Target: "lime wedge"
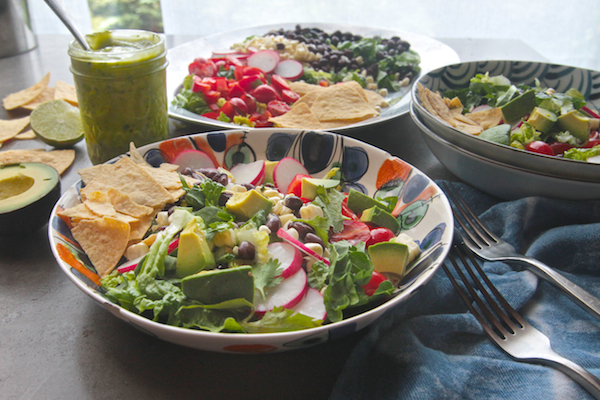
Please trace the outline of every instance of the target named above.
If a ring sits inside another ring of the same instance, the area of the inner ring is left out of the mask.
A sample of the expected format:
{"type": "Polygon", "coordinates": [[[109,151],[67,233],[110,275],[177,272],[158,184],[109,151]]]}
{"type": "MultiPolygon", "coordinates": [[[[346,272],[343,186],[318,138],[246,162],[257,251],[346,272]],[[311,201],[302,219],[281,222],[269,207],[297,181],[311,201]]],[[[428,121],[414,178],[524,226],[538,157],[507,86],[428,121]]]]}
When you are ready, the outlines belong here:
{"type": "Polygon", "coordinates": [[[52,100],[41,104],[33,110],[30,116],[30,124],[32,129],[38,137],[44,142],[57,148],[64,148],[73,147],[75,144],[83,139],[83,129],[79,109],[63,100],[52,100]]]}

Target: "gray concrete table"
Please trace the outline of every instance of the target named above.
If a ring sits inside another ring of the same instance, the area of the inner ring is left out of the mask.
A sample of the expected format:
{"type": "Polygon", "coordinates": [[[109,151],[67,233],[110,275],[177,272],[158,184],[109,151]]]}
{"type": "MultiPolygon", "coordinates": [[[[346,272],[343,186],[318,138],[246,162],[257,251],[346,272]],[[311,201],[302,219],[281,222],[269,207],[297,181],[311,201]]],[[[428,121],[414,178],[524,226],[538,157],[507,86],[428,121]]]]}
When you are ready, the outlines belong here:
{"type": "MultiPolygon", "coordinates": [[[[121,322],[96,304],[72,284],[56,264],[49,247],[46,227],[25,237],[0,239],[0,399],[165,399],[194,398],[285,399],[321,399],[327,397],[350,352],[366,331],[304,350],[270,355],[234,355],[205,352],[186,348],[155,339],[121,322]]],[[[27,53],[0,60],[0,98],[34,84],[47,72],[51,72],[51,87],[58,80],[73,83],[66,51],[70,37],[61,35],[38,36],[38,47],[27,53]]],[[[384,149],[414,165],[435,179],[455,179],[435,158],[429,150],[409,116],[404,115],[379,125],[347,132],[352,136],[384,149]]],[[[462,60],[507,59],[544,61],[543,57],[519,40],[439,39],[456,50],[462,60]]],[[[76,170],[90,165],[83,141],[76,146],[76,162],[62,177],[62,192],[79,179],[76,170]]],[[[2,149],[33,148],[50,148],[37,140],[8,142],[2,149]]],[[[206,127],[171,125],[172,135],[199,132],[206,127]]],[[[167,44],[171,47],[195,38],[191,36],[167,37],[167,44]]],[[[22,115],[0,109],[0,119],[16,118],[22,115]]]]}

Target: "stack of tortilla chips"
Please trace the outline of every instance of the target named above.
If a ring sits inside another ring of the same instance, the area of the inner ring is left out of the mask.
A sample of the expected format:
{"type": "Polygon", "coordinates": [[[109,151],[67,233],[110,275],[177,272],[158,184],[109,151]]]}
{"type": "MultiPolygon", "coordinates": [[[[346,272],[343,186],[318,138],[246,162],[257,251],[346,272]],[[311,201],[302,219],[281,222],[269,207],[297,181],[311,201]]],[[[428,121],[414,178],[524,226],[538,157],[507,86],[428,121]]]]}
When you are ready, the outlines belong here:
{"type": "Polygon", "coordinates": [[[306,129],[331,129],[353,124],[380,115],[379,109],[388,105],[384,98],[372,91],[363,89],[359,83],[354,81],[324,87],[319,85],[313,85],[302,82],[292,82],[290,88],[301,96],[299,100],[295,102],[288,112],[280,116],[268,119],[278,127],[306,129]]]}
{"type": "MultiPolygon", "coordinates": [[[[55,87],[49,87],[50,74],[48,72],[40,81],[30,87],[9,95],[3,99],[3,106],[6,110],[25,109],[31,111],[44,102],[57,99],[64,100],[75,106],[79,106],[74,86],[57,80],[55,87]]],[[[0,153],[0,165],[25,162],[40,162],[53,167],[61,174],[71,165],[75,157],[75,150],[60,150],[46,151],[42,149],[30,149],[26,150],[11,150],[0,153]]],[[[31,129],[24,131],[29,124],[30,116],[8,120],[0,120],[0,147],[6,142],[14,139],[18,140],[33,139],[37,136],[31,129]]]]}
{"type": "Polygon", "coordinates": [[[434,92],[417,83],[422,106],[433,115],[439,119],[464,132],[469,134],[478,135],[485,130],[502,123],[503,119],[501,108],[492,108],[463,115],[463,106],[461,102],[457,97],[450,99],[441,96],[438,92],[434,92]]]}
{"type": "MultiPolygon", "coordinates": [[[[124,157],[113,164],[102,164],[80,170],[79,173],[85,186],[80,192],[82,203],[58,213],[62,218],[69,218],[72,226],[71,232],[87,255],[101,277],[110,273],[117,265],[128,247],[144,239],[156,216],[168,204],[174,203],[185,194],[176,166],[172,164],[164,164],[159,168],[154,168],[146,163],[133,146],[130,157],[124,157]]],[[[192,178],[184,177],[190,187],[198,181],[192,178]]]]}

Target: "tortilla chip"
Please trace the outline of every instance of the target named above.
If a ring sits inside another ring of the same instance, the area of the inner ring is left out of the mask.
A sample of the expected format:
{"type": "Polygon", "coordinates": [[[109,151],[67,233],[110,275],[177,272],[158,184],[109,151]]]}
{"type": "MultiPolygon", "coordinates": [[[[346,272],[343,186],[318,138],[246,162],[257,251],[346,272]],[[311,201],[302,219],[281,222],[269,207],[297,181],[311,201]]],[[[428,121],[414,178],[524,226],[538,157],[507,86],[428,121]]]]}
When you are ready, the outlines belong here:
{"type": "Polygon", "coordinates": [[[178,170],[179,168],[179,166],[174,164],[166,163],[161,163],[159,167],[160,169],[165,170],[170,172],[174,172],[178,170]]]}
{"type": "Polygon", "coordinates": [[[94,266],[98,274],[103,277],[110,273],[117,265],[125,251],[129,240],[130,226],[126,223],[110,217],[104,217],[93,219],[86,219],[82,220],[70,230],[73,236],[81,246],[94,266]]]}
{"type": "Polygon", "coordinates": [[[322,129],[326,130],[327,129],[333,129],[337,128],[354,124],[360,122],[365,121],[361,119],[357,120],[347,120],[325,121],[320,121],[322,129]]]}
{"type": "Polygon", "coordinates": [[[107,171],[112,169],[112,164],[99,164],[94,166],[85,168],[78,170],[78,174],[80,175],[84,185],[88,184],[98,176],[109,173],[107,171]]]}
{"type": "Polygon", "coordinates": [[[30,102],[21,106],[21,107],[29,110],[33,110],[34,109],[41,104],[48,101],[54,100],[55,93],[55,89],[51,87],[46,87],[43,92],[30,102]]]}
{"type": "Polygon", "coordinates": [[[129,148],[130,150],[129,154],[131,159],[134,163],[139,165],[142,166],[146,166],[151,167],[144,159],[139,152],[135,146],[134,142],[130,142],[129,148]]]}
{"type": "Polygon", "coordinates": [[[320,122],[313,114],[310,108],[305,104],[303,103],[293,107],[286,113],[277,117],[269,118],[269,121],[274,123],[276,126],[284,128],[315,129],[316,130],[322,129],[320,122]]]}
{"type": "Polygon", "coordinates": [[[312,91],[322,89],[323,87],[319,85],[309,84],[305,82],[301,81],[296,81],[298,82],[291,82],[289,85],[291,90],[295,92],[301,96],[303,96],[312,91]]]}
{"type": "Polygon", "coordinates": [[[75,87],[67,83],[60,81],[56,81],[55,85],[55,89],[54,98],[57,99],[61,99],[66,101],[74,106],[78,106],[78,100],[75,87]]]}
{"type": "Polygon", "coordinates": [[[352,80],[347,82],[339,83],[333,86],[329,86],[328,88],[332,88],[339,85],[347,85],[355,90],[364,100],[368,102],[368,99],[365,92],[366,92],[362,87],[357,81],[352,80]]]}
{"type": "Polygon", "coordinates": [[[331,86],[326,90],[322,90],[318,92],[318,96],[311,108],[312,112],[319,121],[346,120],[363,120],[375,116],[379,114],[350,83],[331,86]]]}
{"type": "Polygon", "coordinates": [[[106,193],[99,191],[95,191],[88,194],[84,203],[92,212],[101,216],[109,216],[113,217],[116,215],[116,211],[111,202],[109,197],[106,193]]]}
{"type": "Polygon", "coordinates": [[[50,77],[50,73],[47,73],[39,82],[32,86],[28,88],[15,93],[10,94],[3,99],[3,105],[6,110],[12,110],[24,105],[32,101],[44,91],[48,85],[50,77]]]}
{"type": "Polygon", "coordinates": [[[298,100],[293,104],[292,108],[296,107],[301,104],[305,104],[310,108],[311,108],[319,95],[319,90],[315,90],[313,91],[308,93],[304,95],[298,100]]]}
{"type": "Polygon", "coordinates": [[[503,115],[501,110],[498,106],[497,108],[492,108],[485,110],[466,114],[465,117],[466,117],[482,126],[483,130],[499,125],[503,120],[503,115]]]}
{"type": "Polygon", "coordinates": [[[137,218],[139,218],[153,214],[154,209],[153,208],[142,205],[135,202],[127,195],[114,188],[109,188],[106,193],[108,198],[110,199],[110,202],[116,211],[137,218]]]}
{"type": "Polygon", "coordinates": [[[380,95],[377,93],[371,90],[364,90],[367,100],[367,101],[373,108],[379,107],[383,108],[384,107],[388,107],[389,105],[385,99],[385,98],[380,95]]]}
{"type": "Polygon", "coordinates": [[[70,218],[75,221],[83,219],[94,219],[100,217],[100,216],[96,214],[89,208],[83,203],[79,203],[79,204],[59,212],[57,212],[57,215],[66,217],[70,218]]]}
{"type": "Polygon", "coordinates": [[[73,163],[75,156],[75,150],[71,149],[61,150],[44,151],[43,149],[30,149],[26,150],[9,150],[0,152],[0,165],[28,162],[39,162],[50,166],[56,169],[61,174],[73,163]]]}
{"type": "Polygon", "coordinates": [[[129,157],[123,157],[113,164],[105,164],[108,166],[98,170],[100,171],[79,193],[86,198],[88,194],[96,190],[106,191],[111,187],[115,188],[129,196],[134,202],[153,208],[163,208],[166,204],[171,202],[172,198],[168,191],[148,172],[143,168],[131,161],[129,157]]]}
{"type": "Polygon", "coordinates": [[[433,115],[438,116],[437,112],[436,111],[431,104],[429,100],[429,89],[425,88],[421,83],[417,82],[417,86],[419,94],[421,99],[421,103],[425,109],[433,115]]]}
{"type": "Polygon", "coordinates": [[[24,117],[16,119],[8,120],[0,120],[0,141],[4,141],[12,139],[28,125],[30,120],[29,116],[24,117]]]}
{"type": "Polygon", "coordinates": [[[129,243],[134,242],[138,242],[143,239],[146,233],[151,226],[155,217],[155,213],[147,216],[137,219],[129,224],[130,226],[129,243]]]}
{"type": "Polygon", "coordinates": [[[181,189],[175,189],[177,190],[173,190],[169,191],[170,194],[172,198],[172,202],[174,203],[176,202],[186,194],[185,190],[181,189]]]}
{"type": "Polygon", "coordinates": [[[30,130],[17,134],[14,138],[14,139],[21,140],[27,140],[36,138],[36,135],[33,130],[30,129],[30,130]]]}

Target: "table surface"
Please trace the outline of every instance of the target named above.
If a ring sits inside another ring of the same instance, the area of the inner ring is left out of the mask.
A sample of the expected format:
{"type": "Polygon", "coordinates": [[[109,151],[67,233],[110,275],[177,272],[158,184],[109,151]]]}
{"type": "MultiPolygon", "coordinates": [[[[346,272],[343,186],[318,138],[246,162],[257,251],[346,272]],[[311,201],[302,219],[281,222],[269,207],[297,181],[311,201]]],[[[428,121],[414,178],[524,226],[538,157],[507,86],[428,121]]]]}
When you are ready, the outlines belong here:
{"type": "MultiPolygon", "coordinates": [[[[46,227],[23,238],[0,238],[0,399],[46,399],[135,398],[153,399],[190,397],[259,399],[282,398],[314,399],[327,398],[349,354],[368,329],[331,342],[300,351],[263,355],[220,354],[191,349],[161,341],[136,330],[118,320],[76,288],[56,264],[49,246],[46,227]]],[[[58,80],[73,83],[66,51],[70,37],[65,35],[43,35],[38,37],[38,47],[30,52],[0,60],[0,98],[34,84],[47,72],[51,72],[50,87],[58,80]]],[[[345,133],[384,149],[417,167],[434,179],[458,180],[442,166],[429,150],[408,114],[377,125],[345,133]]],[[[462,61],[497,59],[545,61],[541,55],[520,40],[462,39],[444,39],[439,39],[455,49],[462,61]]],[[[76,144],[75,164],[61,177],[63,192],[79,179],[77,170],[90,165],[83,143],[76,144]]],[[[2,149],[33,148],[51,148],[36,140],[8,142],[2,149]]],[[[206,128],[171,122],[172,136],[198,132],[206,128]]],[[[167,45],[172,47],[195,38],[191,36],[167,36],[167,45]]],[[[23,115],[0,109],[0,119],[16,118],[23,115]]]]}

